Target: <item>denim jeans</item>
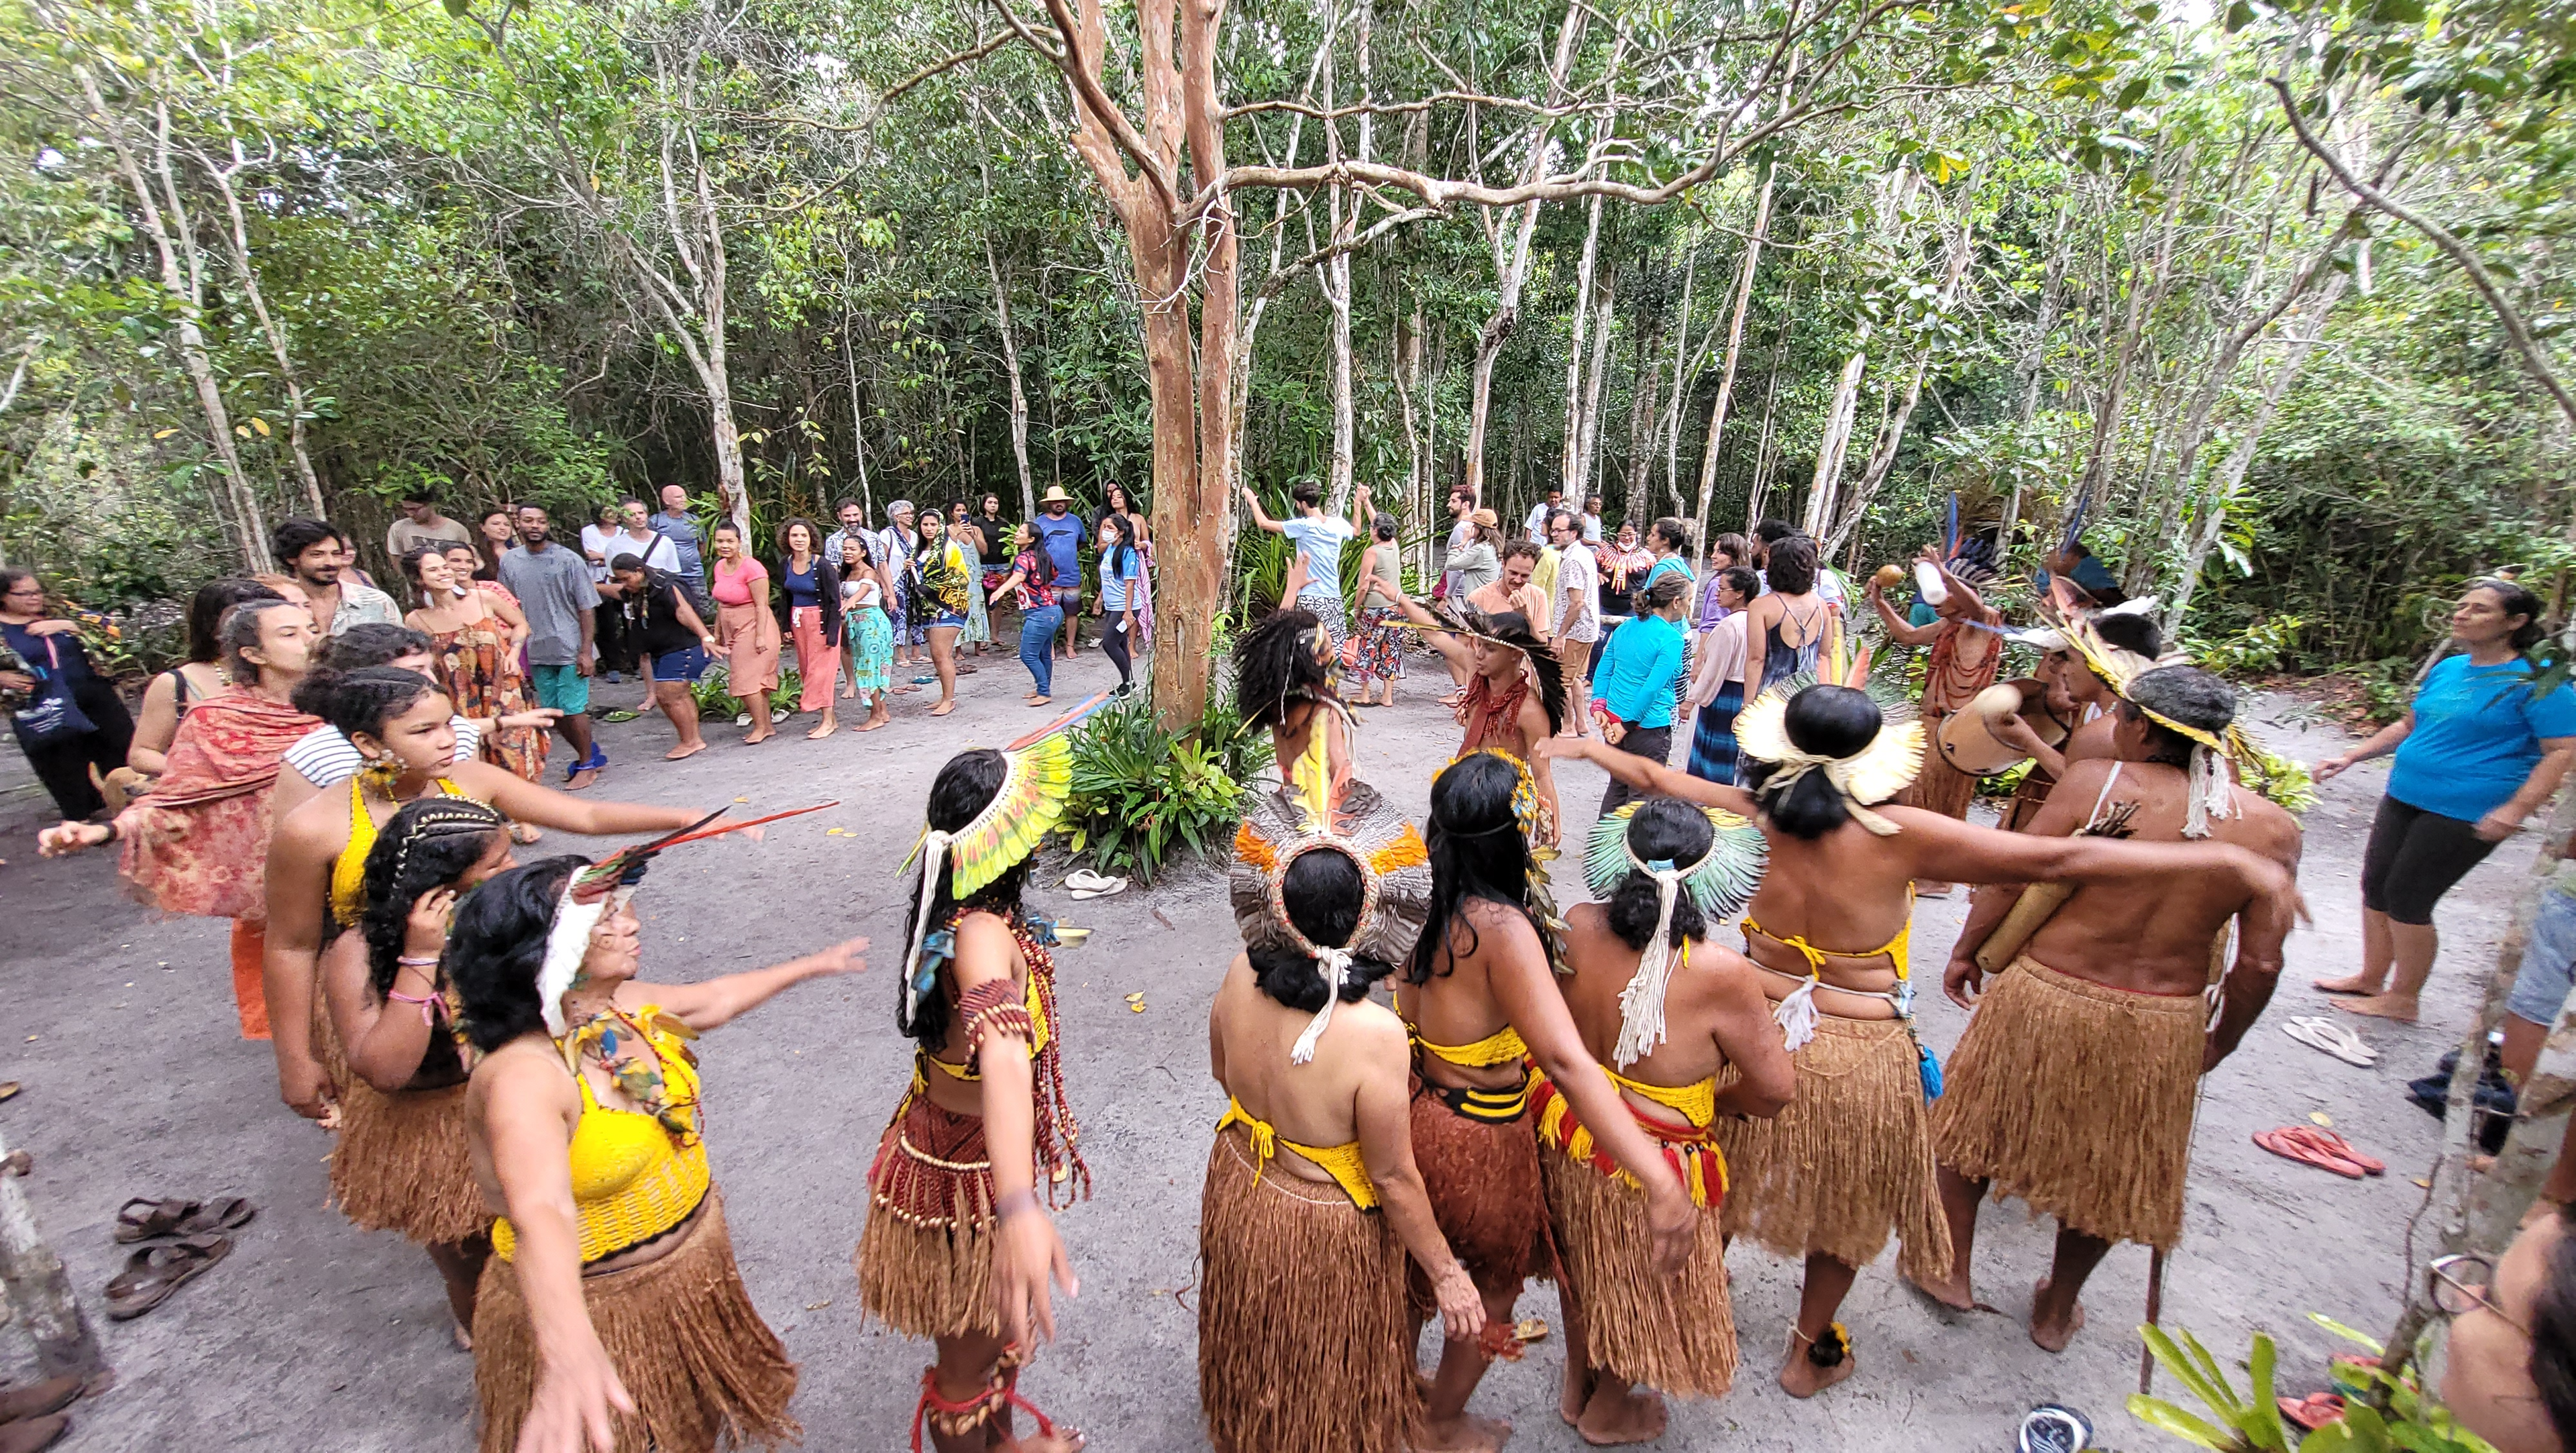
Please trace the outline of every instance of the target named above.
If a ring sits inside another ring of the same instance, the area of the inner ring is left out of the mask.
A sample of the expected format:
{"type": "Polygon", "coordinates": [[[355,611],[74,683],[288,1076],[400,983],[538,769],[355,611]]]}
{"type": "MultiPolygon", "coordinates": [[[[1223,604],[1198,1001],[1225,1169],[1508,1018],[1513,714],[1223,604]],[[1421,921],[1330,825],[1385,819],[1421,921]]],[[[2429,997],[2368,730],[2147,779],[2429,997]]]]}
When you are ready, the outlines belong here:
{"type": "Polygon", "coordinates": [[[2545,891],[2530,931],[2525,954],[2508,1001],[2508,1012],[2526,1021],[2546,1026],[2555,1024],[2571,991],[2571,967],[2576,967],[2576,899],[2554,887],[2545,891]]]}
{"type": "Polygon", "coordinates": [[[1021,661],[1031,674],[1038,694],[1051,695],[1052,642],[1065,620],[1062,606],[1049,605],[1025,611],[1021,632],[1019,652],[1021,661]]]}

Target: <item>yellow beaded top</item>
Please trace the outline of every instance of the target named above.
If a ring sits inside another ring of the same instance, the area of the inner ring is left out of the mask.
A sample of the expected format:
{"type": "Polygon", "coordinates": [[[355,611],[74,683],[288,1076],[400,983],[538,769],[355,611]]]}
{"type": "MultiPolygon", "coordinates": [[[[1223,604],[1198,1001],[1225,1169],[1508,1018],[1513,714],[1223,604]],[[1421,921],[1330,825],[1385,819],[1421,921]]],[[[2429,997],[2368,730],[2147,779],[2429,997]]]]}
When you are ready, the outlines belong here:
{"type": "Polygon", "coordinates": [[[1515,1028],[1508,1025],[1492,1035],[1465,1046],[1446,1046],[1433,1043],[1415,1033],[1414,1041],[1431,1054],[1452,1064],[1472,1068],[1489,1067],[1525,1058],[1528,1052],[1526,1044],[1515,1028]]]}
{"type": "MultiPolygon", "coordinates": [[[[669,1232],[695,1211],[712,1184],[705,1146],[697,1136],[676,1136],[654,1115],[600,1106],[586,1076],[576,1075],[584,1110],[569,1143],[571,1187],[575,1200],[582,1261],[586,1266],[669,1232]]],[[[646,1006],[633,1016],[644,1028],[641,1040],[659,1061],[673,1102],[695,1105],[701,1082],[677,1034],[669,1030],[658,1006],[646,1006]]],[[[492,1234],[495,1255],[513,1261],[517,1236],[506,1216],[495,1223],[492,1234]]]]}
{"type": "MultiPolygon", "coordinates": [[[[350,828],[347,844],[332,864],[329,892],[330,908],[335,922],[344,928],[356,925],[367,905],[364,890],[365,862],[380,833],[363,797],[368,773],[362,771],[350,780],[350,828]]],[[[440,794],[461,799],[468,795],[444,777],[433,782],[440,794]]]]}

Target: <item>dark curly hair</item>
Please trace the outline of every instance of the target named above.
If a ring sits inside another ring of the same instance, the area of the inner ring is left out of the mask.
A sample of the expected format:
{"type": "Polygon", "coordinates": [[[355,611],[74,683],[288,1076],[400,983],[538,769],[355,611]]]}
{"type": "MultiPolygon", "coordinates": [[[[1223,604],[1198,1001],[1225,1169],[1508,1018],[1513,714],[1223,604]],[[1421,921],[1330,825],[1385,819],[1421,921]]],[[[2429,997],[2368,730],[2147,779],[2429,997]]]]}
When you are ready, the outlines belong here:
{"type": "MultiPolygon", "coordinates": [[[[1640,800],[1627,829],[1627,843],[1636,857],[1647,862],[1668,861],[1678,865],[1698,863],[1711,849],[1714,831],[1705,813],[1677,798],[1653,797],[1640,800]]],[[[1632,869],[1611,893],[1604,906],[1609,928],[1630,948],[1641,952],[1647,947],[1659,914],[1659,887],[1652,875],[1632,869]]],[[[1667,939],[1672,948],[1705,935],[1708,926],[1704,915],[1686,890],[1678,893],[1667,939]]]]}
{"type": "Polygon", "coordinates": [[[424,696],[440,694],[440,687],[420,673],[387,666],[372,666],[344,672],[326,669],[310,672],[296,685],[291,698],[296,709],[323,720],[353,738],[361,732],[381,739],[386,722],[413,708],[424,696]]]}
{"type": "MultiPolygon", "coordinates": [[[[1783,722],[1791,743],[1804,753],[1835,758],[1849,757],[1866,748],[1882,726],[1883,716],[1877,704],[1862,690],[1836,685],[1815,685],[1803,689],[1789,700],[1783,722]]],[[[1803,840],[1816,840],[1851,819],[1841,795],[1821,770],[1808,772],[1784,790],[1766,787],[1779,765],[1755,760],[1746,781],[1765,817],[1777,828],[1803,840]]]]}
{"type": "Polygon", "coordinates": [[[487,880],[458,904],[442,962],[447,980],[456,993],[467,1038],[479,1052],[489,1053],[526,1034],[545,1032],[544,1009],[536,989],[559,900],[572,873],[590,864],[580,855],[563,855],[512,869],[487,880]]]}
{"type": "Polygon", "coordinates": [[[1332,672],[1326,661],[1319,660],[1312,644],[1321,622],[1313,612],[1295,606],[1274,611],[1238,641],[1234,653],[1236,699],[1247,725],[1276,730],[1285,724],[1288,707],[1299,701],[1319,699],[1332,690],[1332,672]]]}
{"type": "MultiPolygon", "coordinates": [[[[981,748],[954,756],[943,766],[932,785],[927,814],[929,828],[951,833],[968,825],[1001,790],[1009,764],[1002,751],[981,748]]],[[[1030,864],[1025,858],[963,901],[952,894],[952,866],[942,861],[927,912],[927,924],[940,927],[952,923],[962,910],[975,909],[996,913],[1016,926],[1024,920],[1021,898],[1030,864]]],[[[933,1052],[944,1047],[953,1008],[936,986],[921,995],[908,1018],[904,1009],[904,984],[897,982],[897,1029],[933,1052]]],[[[922,880],[917,873],[908,884],[905,942],[908,947],[923,925],[922,880]]],[[[926,859],[920,872],[930,871],[926,859]]]]}
{"type": "MultiPolygon", "coordinates": [[[[1310,943],[1330,948],[1347,944],[1357,927],[1365,886],[1359,865],[1343,851],[1317,849],[1299,854],[1282,880],[1281,895],[1290,924],[1310,943]]],[[[1289,1009],[1311,1013],[1323,1008],[1327,986],[1313,957],[1282,948],[1246,949],[1257,986],[1274,1001],[1289,1009]]],[[[1338,1002],[1351,1003],[1367,996],[1372,986],[1394,972],[1394,965],[1355,955],[1352,970],[1337,985],[1338,1002]]]]}
{"type": "Polygon", "coordinates": [[[283,602],[283,597],[264,583],[244,577],[224,577],[201,586],[192,597],[186,616],[186,660],[192,664],[213,664],[221,659],[223,652],[217,632],[222,619],[233,606],[255,601],[283,602]]]}
{"type": "Polygon", "coordinates": [[[365,860],[363,882],[366,907],[357,925],[369,950],[370,978],[380,1002],[398,976],[411,911],[419,898],[436,889],[453,886],[483,858],[508,821],[496,810],[475,801],[441,796],[406,803],[384,826],[365,860]]]}
{"type": "Polygon", "coordinates": [[[1468,899],[1485,899],[1529,916],[1534,929],[1545,930],[1528,905],[1528,884],[1535,862],[1514,802],[1522,771],[1497,752],[1477,752],[1449,765],[1434,781],[1426,842],[1434,883],[1425,928],[1406,967],[1406,982],[1418,985],[1453,970],[1458,956],[1477,952],[1478,937],[1461,910],[1468,899]]]}

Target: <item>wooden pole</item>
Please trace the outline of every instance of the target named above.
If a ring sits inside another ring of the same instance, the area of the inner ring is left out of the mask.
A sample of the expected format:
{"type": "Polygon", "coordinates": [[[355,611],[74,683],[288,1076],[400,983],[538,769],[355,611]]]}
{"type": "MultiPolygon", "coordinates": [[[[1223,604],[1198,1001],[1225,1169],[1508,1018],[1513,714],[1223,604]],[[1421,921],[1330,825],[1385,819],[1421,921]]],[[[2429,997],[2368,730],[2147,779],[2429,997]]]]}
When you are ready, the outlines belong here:
{"type": "MultiPolygon", "coordinates": [[[[16,1181],[19,1173],[0,1169],[0,1290],[5,1290],[8,1306],[35,1336],[41,1377],[77,1376],[87,1381],[94,1392],[106,1386],[111,1374],[98,1342],[77,1303],[62,1261],[42,1239],[29,1206],[16,1181]]],[[[0,1160],[8,1156],[6,1141],[0,1138],[0,1160]]]]}

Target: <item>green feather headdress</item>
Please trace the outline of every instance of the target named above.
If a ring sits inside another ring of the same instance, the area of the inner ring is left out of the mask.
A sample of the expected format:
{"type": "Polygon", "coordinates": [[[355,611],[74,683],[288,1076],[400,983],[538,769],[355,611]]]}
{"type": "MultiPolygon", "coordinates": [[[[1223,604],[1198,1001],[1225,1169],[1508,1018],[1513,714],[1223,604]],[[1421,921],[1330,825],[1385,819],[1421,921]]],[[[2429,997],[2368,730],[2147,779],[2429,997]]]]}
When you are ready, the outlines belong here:
{"type": "Polygon", "coordinates": [[[1724,919],[1743,911],[1758,888],[1767,859],[1767,841],[1761,829],[1740,816],[1714,808],[1702,808],[1713,830],[1709,850],[1694,864],[1640,858],[1628,838],[1639,802],[1632,802],[1597,820],[1588,838],[1585,865],[1587,882],[1596,897],[1607,899],[1632,872],[1649,875],[1659,887],[1659,916],[1652,934],[1641,952],[1637,969],[1621,995],[1621,1031],[1614,1052],[1614,1067],[1622,1069],[1649,1054],[1665,1037],[1664,1001],[1674,961],[1669,940],[1671,921],[1679,895],[1686,891],[1708,919],[1724,919]]]}

